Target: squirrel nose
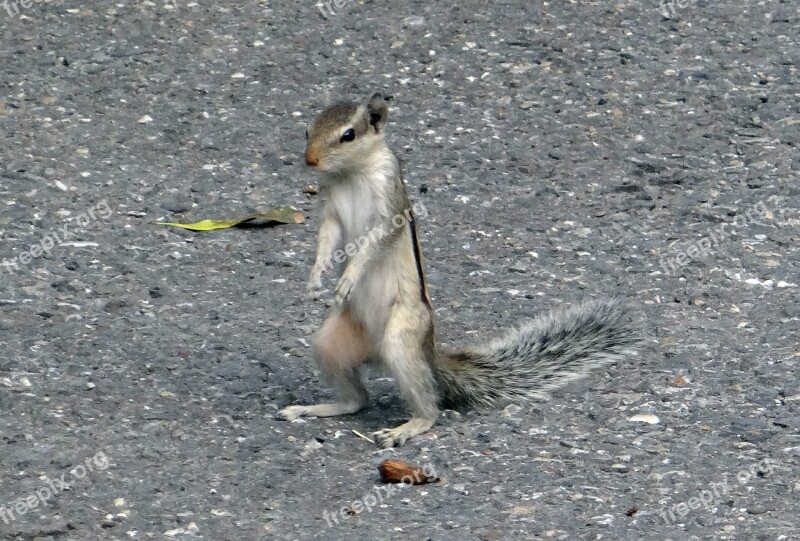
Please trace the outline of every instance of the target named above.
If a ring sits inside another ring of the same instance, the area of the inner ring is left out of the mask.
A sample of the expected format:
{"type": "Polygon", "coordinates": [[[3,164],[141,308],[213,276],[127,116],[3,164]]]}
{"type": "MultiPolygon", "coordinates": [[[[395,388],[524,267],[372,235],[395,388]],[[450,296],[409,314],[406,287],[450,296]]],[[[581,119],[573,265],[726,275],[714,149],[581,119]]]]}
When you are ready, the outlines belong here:
{"type": "Polygon", "coordinates": [[[306,151],[305,156],[305,160],[307,165],[311,167],[314,167],[318,165],[319,161],[317,157],[306,151]]]}

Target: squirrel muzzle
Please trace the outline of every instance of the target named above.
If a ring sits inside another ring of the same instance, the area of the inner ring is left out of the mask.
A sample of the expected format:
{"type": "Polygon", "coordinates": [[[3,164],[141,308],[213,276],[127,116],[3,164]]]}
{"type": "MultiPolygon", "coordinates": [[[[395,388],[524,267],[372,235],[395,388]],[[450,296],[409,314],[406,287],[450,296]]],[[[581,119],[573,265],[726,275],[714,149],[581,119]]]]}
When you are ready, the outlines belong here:
{"type": "Polygon", "coordinates": [[[307,165],[311,167],[316,167],[319,163],[319,159],[317,153],[313,152],[311,148],[307,148],[305,152],[305,160],[307,165]]]}

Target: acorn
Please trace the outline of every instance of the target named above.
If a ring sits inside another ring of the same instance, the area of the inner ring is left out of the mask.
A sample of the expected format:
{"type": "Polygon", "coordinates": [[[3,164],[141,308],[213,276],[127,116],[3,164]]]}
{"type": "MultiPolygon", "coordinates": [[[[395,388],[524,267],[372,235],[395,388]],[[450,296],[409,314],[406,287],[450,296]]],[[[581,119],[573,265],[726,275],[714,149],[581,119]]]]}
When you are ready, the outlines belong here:
{"type": "Polygon", "coordinates": [[[402,483],[415,485],[435,482],[439,481],[439,477],[435,475],[435,472],[431,467],[432,475],[427,474],[421,467],[397,460],[393,459],[386,459],[378,466],[378,470],[384,483],[402,483]]]}

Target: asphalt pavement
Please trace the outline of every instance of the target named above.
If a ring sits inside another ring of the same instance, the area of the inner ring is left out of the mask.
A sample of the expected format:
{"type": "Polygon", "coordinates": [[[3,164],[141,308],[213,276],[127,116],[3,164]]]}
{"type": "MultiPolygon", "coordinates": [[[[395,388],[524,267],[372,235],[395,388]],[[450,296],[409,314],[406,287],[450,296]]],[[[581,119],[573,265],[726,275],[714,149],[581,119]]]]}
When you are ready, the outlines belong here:
{"type": "Polygon", "coordinates": [[[557,2],[287,1],[222,2],[8,0],[0,4],[0,539],[19,541],[202,539],[212,541],[287,540],[800,540],[800,293],[800,4],[794,1],[557,2]],[[372,381],[373,407],[353,416],[288,423],[273,418],[280,407],[331,398],[312,362],[308,341],[325,316],[333,284],[317,303],[304,299],[318,222],[318,197],[303,190],[317,181],[303,163],[304,127],[330,100],[363,98],[376,90],[392,98],[387,138],[401,159],[412,199],[428,211],[418,226],[441,343],[449,347],[480,343],[522,320],[587,298],[621,296],[644,327],[648,343],[639,357],[603,369],[541,401],[484,411],[444,412],[431,432],[387,452],[358,436],[405,421],[407,414],[390,379],[372,381]],[[283,204],[303,213],[306,223],[195,232],[151,224],[231,218],[283,204]],[[376,465],[389,456],[428,467],[441,482],[409,487],[381,485],[376,465]]]}

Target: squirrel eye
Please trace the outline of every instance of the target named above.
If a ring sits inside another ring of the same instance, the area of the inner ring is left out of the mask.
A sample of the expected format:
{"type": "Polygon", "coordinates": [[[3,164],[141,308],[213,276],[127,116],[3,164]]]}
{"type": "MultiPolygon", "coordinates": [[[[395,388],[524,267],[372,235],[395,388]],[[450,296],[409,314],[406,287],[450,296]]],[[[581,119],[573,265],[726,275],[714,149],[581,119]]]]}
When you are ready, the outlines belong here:
{"type": "Polygon", "coordinates": [[[307,129],[305,132],[305,139],[308,140],[309,136],[308,131],[307,129]]]}
{"type": "Polygon", "coordinates": [[[350,142],[354,140],[355,138],[355,134],[354,129],[350,128],[343,133],[340,139],[340,142],[350,142]]]}

